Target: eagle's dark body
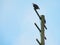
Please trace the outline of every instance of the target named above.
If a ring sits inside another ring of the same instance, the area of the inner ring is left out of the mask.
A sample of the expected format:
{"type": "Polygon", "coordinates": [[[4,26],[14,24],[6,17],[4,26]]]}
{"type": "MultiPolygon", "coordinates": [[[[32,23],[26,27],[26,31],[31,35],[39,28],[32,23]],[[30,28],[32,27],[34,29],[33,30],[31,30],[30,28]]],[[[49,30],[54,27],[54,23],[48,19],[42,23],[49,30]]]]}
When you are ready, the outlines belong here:
{"type": "Polygon", "coordinates": [[[33,3],[33,6],[35,10],[37,9],[41,9],[38,7],[39,6],[33,3]]]}

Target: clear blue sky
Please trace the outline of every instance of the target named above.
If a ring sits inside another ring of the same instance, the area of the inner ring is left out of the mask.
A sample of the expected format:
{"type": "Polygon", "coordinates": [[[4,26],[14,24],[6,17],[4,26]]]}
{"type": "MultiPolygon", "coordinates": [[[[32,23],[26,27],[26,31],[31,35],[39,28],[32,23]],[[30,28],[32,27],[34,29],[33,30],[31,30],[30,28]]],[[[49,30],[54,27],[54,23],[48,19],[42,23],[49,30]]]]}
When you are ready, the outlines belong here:
{"type": "Polygon", "coordinates": [[[44,44],[49,45],[60,45],[60,8],[59,10],[60,6],[60,0],[0,0],[0,45],[38,45],[38,44],[35,39],[38,38],[39,40],[40,36],[39,34],[40,34],[36,27],[35,27],[34,23],[35,21],[38,25],[39,27],[40,25],[40,21],[38,17],[34,11],[32,4],[32,3],[36,3],[38,6],[39,4],[40,10],[38,10],[39,14],[44,14],[47,22],[46,25],[48,29],[45,31],[45,36],[46,34],[47,40],[45,41],[46,43],[44,44]]]}

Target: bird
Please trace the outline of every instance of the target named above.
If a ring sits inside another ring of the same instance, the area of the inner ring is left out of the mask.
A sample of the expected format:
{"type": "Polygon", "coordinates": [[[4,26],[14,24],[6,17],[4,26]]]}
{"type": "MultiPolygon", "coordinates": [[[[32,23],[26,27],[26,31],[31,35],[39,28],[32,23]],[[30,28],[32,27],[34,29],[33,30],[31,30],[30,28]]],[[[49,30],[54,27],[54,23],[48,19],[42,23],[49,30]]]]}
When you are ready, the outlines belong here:
{"type": "Polygon", "coordinates": [[[33,6],[35,10],[37,9],[41,9],[38,7],[39,6],[33,3],[33,6]]]}

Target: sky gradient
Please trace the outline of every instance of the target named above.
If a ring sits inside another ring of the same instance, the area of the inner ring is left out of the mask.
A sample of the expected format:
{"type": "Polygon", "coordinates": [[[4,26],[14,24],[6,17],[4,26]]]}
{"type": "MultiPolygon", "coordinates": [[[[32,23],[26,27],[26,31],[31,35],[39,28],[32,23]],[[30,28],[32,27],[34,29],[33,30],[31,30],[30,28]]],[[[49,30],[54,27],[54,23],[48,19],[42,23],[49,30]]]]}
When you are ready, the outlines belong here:
{"type": "Polygon", "coordinates": [[[45,34],[47,38],[47,40],[45,42],[46,45],[60,45],[60,38],[59,40],[60,36],[60,8],[59,10],[60,6],[60,0],[0,0],[0,45],[38,45],[38,44],[35,39],[37,38],[40,39],[40,34],[36,27],[35,27],[34,23],[35,21],[38,25],[39,27],[40,25],[40,21],[33,8],[32,3],[33,3],[37,4],[40,8],[40,10],[38,10],[39,14],[42,15],[42,14],[45,15],[47,30],[46,29],[45,34]]]}

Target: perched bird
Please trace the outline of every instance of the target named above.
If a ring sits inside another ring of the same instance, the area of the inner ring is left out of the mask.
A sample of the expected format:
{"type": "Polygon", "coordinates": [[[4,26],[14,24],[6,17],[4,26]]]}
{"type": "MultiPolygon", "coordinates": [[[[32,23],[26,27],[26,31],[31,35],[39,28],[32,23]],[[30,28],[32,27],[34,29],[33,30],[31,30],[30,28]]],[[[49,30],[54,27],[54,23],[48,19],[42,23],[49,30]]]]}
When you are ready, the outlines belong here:
{"type": "Polygon", "coordinates": [[[41,9],[38,7],[39,6],[33,3],[33,6],[36,13],[41,20],[41,18],[39,14],[36,9],[41,9]]]}
{"type": "Polygon", "coordinates": [[[41,9],[38,7],[39,6],[33,3],[33,6],[35,10],[37,9],[41,9]]]}

